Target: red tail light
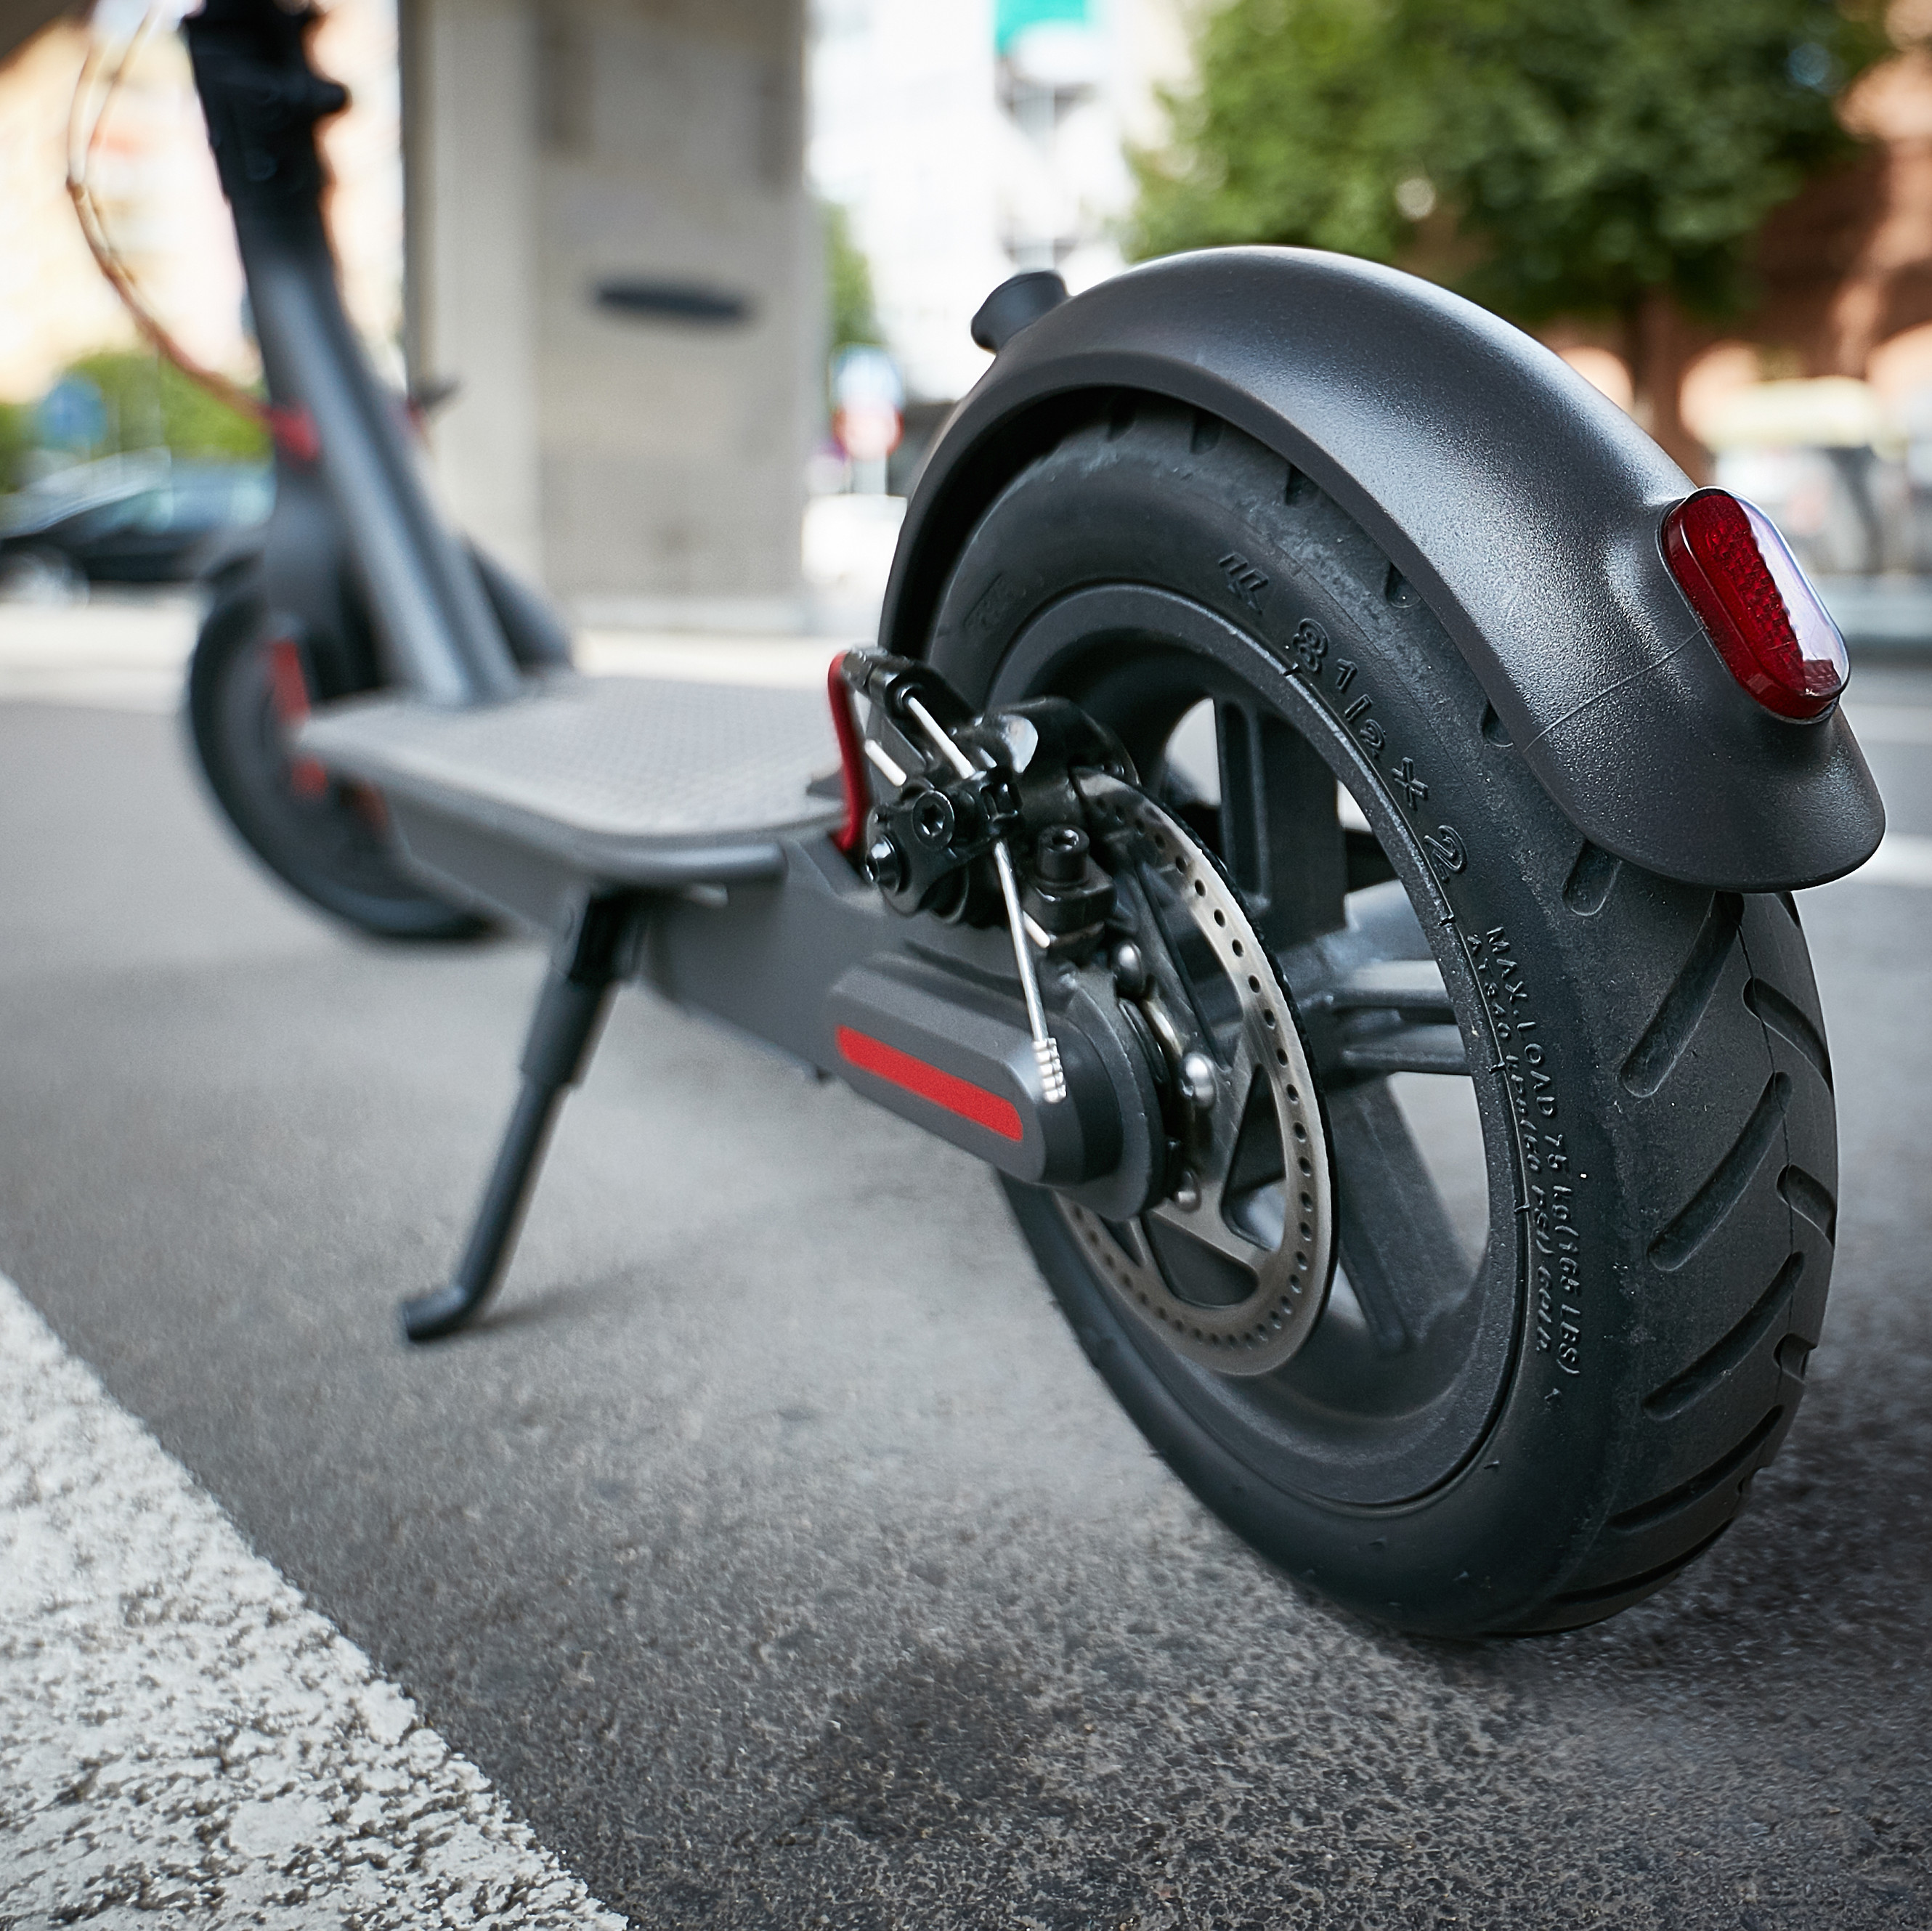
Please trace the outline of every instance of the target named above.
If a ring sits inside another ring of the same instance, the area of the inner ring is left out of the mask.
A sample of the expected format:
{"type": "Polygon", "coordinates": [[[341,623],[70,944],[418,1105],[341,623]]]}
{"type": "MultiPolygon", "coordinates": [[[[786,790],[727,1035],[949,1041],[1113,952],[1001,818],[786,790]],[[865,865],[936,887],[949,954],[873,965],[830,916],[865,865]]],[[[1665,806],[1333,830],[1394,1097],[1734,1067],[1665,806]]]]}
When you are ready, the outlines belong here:
{"type": "Polygon", "coordinates": [[[1835,703],[1849,679],[1848,661],[1842,636],[1771,521],[1755,506],[1718,489],[1699,491],[1673,508],[1664,520],[1662,544],[1668,565],[1737,681],[1766,708],[1785,718],[1808,721],[1823,715],[1835,703]]]}

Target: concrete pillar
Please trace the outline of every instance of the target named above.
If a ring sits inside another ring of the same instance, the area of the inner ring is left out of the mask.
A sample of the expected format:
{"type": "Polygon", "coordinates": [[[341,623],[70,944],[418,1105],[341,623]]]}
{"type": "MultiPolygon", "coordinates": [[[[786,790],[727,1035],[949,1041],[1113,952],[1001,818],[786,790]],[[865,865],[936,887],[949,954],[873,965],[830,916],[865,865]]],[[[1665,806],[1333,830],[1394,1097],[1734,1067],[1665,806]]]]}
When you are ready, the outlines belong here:
{"type": "Polygon", "coordinates": [[[528,0],[423,0],[400,10],[406,216],[406,339],[412,382],[454,382],[455,394],[435,412],[431,444],[443,497],[458,522],[510,566],[532,579],[544,575],[538,414],[536,218],[538,193],[536,24],[528,0]]]}
{"type": "Polygon", "coordinates": [[[406,0],[404,29],[414,362],[419,376],[456,378],[464,387],[436,428],[436,462],[458,515],[590,618],[767,626],[798,618],[803,463],[816,411],[820,326],[816,238],[802,181],[802,0],[406,0]]]}

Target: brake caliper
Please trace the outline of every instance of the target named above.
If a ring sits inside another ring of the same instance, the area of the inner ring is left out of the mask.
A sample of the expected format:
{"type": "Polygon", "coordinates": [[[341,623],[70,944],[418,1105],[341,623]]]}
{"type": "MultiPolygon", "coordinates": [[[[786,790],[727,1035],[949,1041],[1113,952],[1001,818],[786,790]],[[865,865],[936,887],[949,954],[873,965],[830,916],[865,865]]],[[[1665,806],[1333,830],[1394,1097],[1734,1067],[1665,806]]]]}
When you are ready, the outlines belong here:
{"type": "Polygon", "coordinates": [[[848,652],[843,668],[850,686],[873,706],[864,754],[893,790],[874,808],[863,843],[866,870],[893,910],[976,925],[1007,925],[1046,1102],[1057,1105],[1067,1093],[1059,1051],[1047,1023],[1035,952],[1082,962],[1100,946],[1114,897],[1111,878],[1094,860],[1075,770],[1092,769],[1131,784],[1134,767],[1118,739],[1067,700],[1046,697],[974,714],[947,682],[928,666],[874,651],[848,652]]]}
{"type": "Polygon", "coordinates": [[[1126,1305],[1180,1354],[1226,1373],[1265,1374],[1291,1357],[1310,1333],[1328,1291],[1335,1243],[1332,1169],[1312,1069],[1288,991],[1234,889],[1190,830],[1144,790],[1120,740],[1069,700],[1037,698],[976,714],[929,666],[859,650],[843,660],[845,680],[872,707],[862,753],[882,778],[861,841],[866,870],[893,910],[973,926],[1006,925],[1025,1001],[1044,1101],[1056,1105],[1067,1093],[1040,982],[1044,969],[1060,1003],[1076,992],[1133,1038],[1154,1075],[1156,1156],[1141,1209],[1084,1203],[1072,1189],[1064,1204],[1104,1276],[1126,1305]]]}

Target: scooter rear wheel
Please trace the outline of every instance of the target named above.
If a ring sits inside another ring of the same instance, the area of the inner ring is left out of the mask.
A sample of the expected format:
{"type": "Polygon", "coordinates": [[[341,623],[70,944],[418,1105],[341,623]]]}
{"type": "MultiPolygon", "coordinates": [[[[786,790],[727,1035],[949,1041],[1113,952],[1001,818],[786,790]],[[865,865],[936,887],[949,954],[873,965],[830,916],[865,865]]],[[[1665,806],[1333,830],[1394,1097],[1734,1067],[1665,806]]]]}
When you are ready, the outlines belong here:
{"type": "Polygon", "coordinates": [[[966,539],[936,616],[932,660],[975,703],[1065,694],[1120,733],[1146,779],[1217,856],[1278,960],[1311,1042],[1336,1170],[1340,1267],[1326,1312],[1300,1353],[1266,1376],[1220,1374],[1166,1344],[1123,1291],[1135,1267],[1158,1269],[1174,1297],[1210,1304],[1185,1244],[1081,1219],[1048,1192],[1010,1187],[1018,1223],[1088,1354],[1154,1445],[1206,1504],[1253,1545],[1323,1594],[1402,1628],[1450,1636],[1555,1630],[1598,1620],[1656,1590],[1718,1539],[1792,1424],[1832,1267],[1837,1152],[1829,1063],[1805,944],[1790,898],[1715,894],[1642,874],[1582,840],[1537,783],[1429,609],[1336,504],[1269,451],[1214,418],[1126,394],[1108,400],[1007,486],[966,539]]]}
{"type": "Polygon", "coordinates": [[[445,942],[473,939],[488,927],[470,911],[434,896],[406,871],[396,853],[380,797],[364,788],[341,784],[298,757],[290,736],[293,712],[305,703],[292,652],[295,640],[277,634],[254,577],[245,572],[219,593],[200,632],[190,673],[188,720],[203,772],[226,817],[248,846],[279,880],[310,903],[364,932],[384,939],[445,942]]]}

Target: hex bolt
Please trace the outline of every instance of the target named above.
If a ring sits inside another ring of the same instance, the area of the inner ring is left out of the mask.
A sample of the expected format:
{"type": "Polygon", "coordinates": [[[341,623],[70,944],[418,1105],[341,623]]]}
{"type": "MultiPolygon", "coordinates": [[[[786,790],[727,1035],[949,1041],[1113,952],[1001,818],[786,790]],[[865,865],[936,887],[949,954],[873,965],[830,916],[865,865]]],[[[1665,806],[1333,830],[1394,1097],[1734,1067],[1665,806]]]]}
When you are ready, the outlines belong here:
{"type": "Polygon", "coordinates": [[[1073,824],[1050,826],[1040,835],[1036,847],[1036,871],[1043,883],[1054,885],[1078,884],[1084,879],[1089,842],[1085,832],[1073,824]]]}
{"type": "Polygon", "coordinates": [[[1123,942],[1114,949],[1111,961],[1116,989],[1126,997],[1137,997],[1145,991],[1150,982],[1144,960],[1138,948],[1131,942],[1123,942]]]}
{"type": "Polygon", "coordinates": [[[1182,1087],[1187,1099],[1198,1110],[1210,1110],[1219,1098],[1220,1087],[1216,1069],[1211,1060],[1203,1053],[1196,1051],[1187,1054],[1182,1060],[1180,1071],[1182,1087]]]}
{"type": "Polygon", "coordinates": [[[904,883],[906,868],[904,855],[890,836],[882,835],[872,843],[867,853],[867,867],[874,883],[884,891],[892,893],[902,889],[904,883]]]}
{"type": "Polygon", "coordinates": [[[923,844],[942,850],[951,841],[956,827],[956,817],[951,801],[938,791],[929,791],[922,795],[914,805],[911,816],[914,835],[923,844]]]}

